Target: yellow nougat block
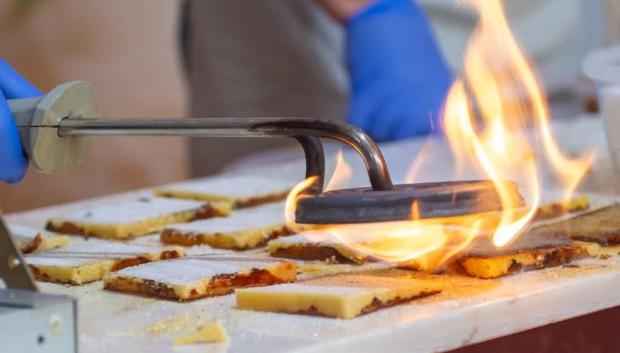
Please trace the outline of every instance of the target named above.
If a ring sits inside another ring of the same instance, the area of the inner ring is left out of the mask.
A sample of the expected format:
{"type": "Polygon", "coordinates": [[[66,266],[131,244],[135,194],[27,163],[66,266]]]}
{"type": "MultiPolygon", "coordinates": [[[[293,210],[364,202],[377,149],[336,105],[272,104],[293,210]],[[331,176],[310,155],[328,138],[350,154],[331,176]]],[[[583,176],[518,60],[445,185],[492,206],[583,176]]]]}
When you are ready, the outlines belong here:
{"type": "Polygon", "coordinates": [[[620,256],[620,245],[616,245],[612,246],[601,246],[599,252],[599,256],[602,258],[610,256],[620,256]]]}
{"type": "Polygon", "coordinates": [[[9,229],[14,240],[19,249],[24,253],[29,253],[48,250],[60,247],[69,244],[70,240],[67,235],[60,234],[17,224],[9,224],[9,229]]]}
{"type": "Polygon", "coordinates": [[[596,256],[600,254],[599,245],[590,243],[576,243],[570,246],[553,249],[540,249],[527,252],[495,257],[478,257],[472,256],[459,261],[469,275],[481,278],[496,278],[511,273],[528,270],[557,266],[567,263],[574,259],[596,256]]]}
{"type": "MultiPolygon", "coordinates": [[[[447,244],[438,251],[407,262],[399,264],[399,268],[430,272],[442,271],[456,259],[461,266],[465,265],[466,272],[473,276],[491,278],[502,276],[510,273],[559,265],[580,257],[595,256],[601,250],[598,246],[571,241],[566,235],[566,227],[561,226],[567,220],[561,220],[554,223],[542,224],[533,223],[524,233],[517,236],[516,240],[506,247],[498,248],[491,243],[490,238],[482,237],[473,241],[469,250],[460,249],[463,244],[458,236],[450,237],[458,241],[454,244],[447,244]],[[451,253],[456,254],[450,259],[446,259],[445,255],[451,253]],[[553,228],[558,231],[546,231],[553,228]]],[[[567,213],[583,211],[589,208],[589,200],[587,196],[577,196],[565,201],[561,201],[543,204],[538,210],[536,220],[541,220],[557,217],[567,213]]],[[[483,214],[490,217],[486,220],[487,232],[490,235],[497,225],[494,214],[483,214]]],[[[525,213],[525,209],[520,209],[516,211],[525,213]]],[[[471,215],[466,217],[478,217],[481,215],[471,215]]],[[[500,213],[496,212],[498,221],[500,213]]]]}
{"type": "Polygon", "coordinates": [[[362,264],[372,260],[369,256],[350,247],[330,237],[319,231],[310,231],[290,236],[278,238],[270,241],[267,247],[271,256],[287,258],[299,260],[317,260],[340,263],[351,263],[362,264]]]}
{"type": "Polygon", "coordinates": [[[563,236],[539,234],[535,228],[521,235],[514,241],[505,247],[499,248],[495,247],[489,238],[485,237],[474,241],[470,248],[455,261],[471,276],[483,278],[494,278],[509,274],[526,270],[538,269],[566,264],[575,259],[598,256],[600,249],[598,245],[593,243],[577,242],[563,236]]]}
{"type": "Polygon", "coordinates": [[[585,195],[577,195],[579,196],[574,196],[569,199],[565,201],[559,201],[542,204],[538,209],[535,218],[536,220],[540,220],[552,218],[560,216],[569,213],[584,211],[590,208],[589,196],[585,195]]]}
{"type": "Polygon", "coordinates": [[[614,204],[603,208],[597,209],[563,220],[541,226],[535,229],[536,233],[542,235],[562,235],[580,241],[594,242],[604,246],[611,246],[620,245],[620,204],[614,204]]]}
{"type": "Polygon", "coordinates": [[[287,226],[284,211],[284,203],[275,203],[234,211],[229,217],[208,219],[182,224],[168,225],[161,231],[161,239],[163,243],[189,246],[193,245],[204,244],[217,248],[241,250],[257,247],[263,245],[269,240],[280,236],[291,234],[295,231],[287,226]]]}
{"type": "Polygon", "coordinates": [[[125,239],[134,236],[143,235],[158,231],[167,224],[186,222],[198,219],[227,215],[230,211],[229,205],[213,204],[196,201],[161,198],[142,198],[137,200],[128,201],[74,212],[65,216],[54,218],[48,221],[47,229],[64,233],[75,234],[107,238],[125,239]]]}
{"type": "Polygon", "coordinates": [[[26,262],[33,272],[37,280],[60,283],[79,285],[99,280],[107,273],[121,269],[126,267],[148,262],[184,256],[183,249],[178,247],[158,247],[135,245],[97,240],[90,240],[80,244],[74,244],[59,248],[26,256],[26,262]]]}
{"type": "Polygon", "coordinates": [[[131,267],[117,272],[108,274],[104,278],[104,288],[117,291],[142,294],[183,301],[196,299],[204,297],[228,294],[237,288],[270,285],[280,283],[292,282],[296,280],[296,267],[294,263],[274,260],[235,256],[203,255],[131,267]]]}
{"type": "Polygon", "coordinates": [[[197,326],[180,333],[173,338],[172,343],[174,345],[182,345],[202,343],[212,343],[225,342],[229,340],[229,338],[225,328],[218,320],[214,321],[198,325],[197,326]]]}
{"type": "Polygon", "coordinates": [[[189,199],[208,201],[216,201],[229,203],[234,207],[246,207],[281,200],[285,198],[290,190],[295,186],[296,182],[288,180],[275,178],[249,175],[235,175],[231,176],[219,176],[168,185],[155,190],[156,195],[166,197],[189,199]]]}
{"type": "Polygon", "coordinates": [[[173,314],[170,318],[158,321],[146,320],[148,325],[131,330],[131,334],[138,334],[144,338],[157,337],[164,337],[168,338],[172,345],[179,345],[228,342],[229,338],[226,330],[219,320],[210,318],[207,312],[196,312],[192,315],[179,315],[173,314]]]}
{"type": "Polygon", "coordinates": [[[599,255],[602,257],[620,255],[620,204],[614,204],[609,206],[597,209],[566,219],[557,222],[546,224],[536,228],[534,231],[541,236],[558,236],[562,235],[578,241],[595,243],[600,245],[599,255]]]}
{"type": "Polygon", "coordinates": [[[240,289],[235,291],[237,308],[260,311],[318,315],[346,319],[351,319],[364,314],[441,292],[441,285],[436,281],[422,280],[403,278],[393,278],[369,275],[351,274],[342,274],[298,283],[284,284],[260,288],[240,289]]]}

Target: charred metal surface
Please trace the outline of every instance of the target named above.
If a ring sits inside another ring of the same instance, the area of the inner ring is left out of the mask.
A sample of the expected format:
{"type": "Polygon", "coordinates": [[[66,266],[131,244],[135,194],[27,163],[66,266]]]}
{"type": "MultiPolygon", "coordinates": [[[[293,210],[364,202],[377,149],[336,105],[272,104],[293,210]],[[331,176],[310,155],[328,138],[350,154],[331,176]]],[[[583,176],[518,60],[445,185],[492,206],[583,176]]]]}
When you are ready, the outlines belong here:
{"type": "MultiPolygon", "coordinates": [[[[416,203],[417,213],[420,218],[429,218],[446,217],[501,210],[501,203],[494,185],[491,181],[477,180],[479,181],[467,181],[409,184],[398,185],[392,190],[373,190],[369,188],[362,188],[332,191],[323,193],[315,197],[303,198],[299,200],[296,211],[296,222],[310,224],[361,223],[405,220],[412,218],[412,207],[416,203]]],[[[516,184],[505,180],[505,185],[514,193],[514,197],[524,202],[516,184]]]]}

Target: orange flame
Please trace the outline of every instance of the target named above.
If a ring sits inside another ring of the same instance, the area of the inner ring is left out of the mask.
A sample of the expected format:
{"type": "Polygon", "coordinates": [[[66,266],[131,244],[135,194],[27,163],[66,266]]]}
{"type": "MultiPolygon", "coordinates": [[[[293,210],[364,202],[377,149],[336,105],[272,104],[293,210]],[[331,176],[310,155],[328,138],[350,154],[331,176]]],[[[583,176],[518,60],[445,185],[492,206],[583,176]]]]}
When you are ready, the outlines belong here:
{"type": "MultiPolygon", "coordinates": [[[[562,154],[552,134],[546,100],[531,67],[509,28],[501,0],[463,0],[479,13],[479,22],[464,55],[464,71],[461,78],[455,81],[449,92],[444,109],[443,124],[447,139],[455,159],[455,170],[471,169],[493,182],[501,204],[501,211],[448,218],[420,219],[419,204],[412,204],[410,220],[356,225],[342,225],[326,227],[321,235],[345,244],[351,249],[379,259],[395,262],[414,262],[421,268],[433,270],[452,257],[463,251],[477,236],[490,235],[496,247],[506,246],[532,221],[541,202],[543,189],[541,163],[547,161],[562,189],[565,200],[569,199],[587,172],[594,157],[594,151],[574,160],[562,154]],[[527,203],[527,207],[521,207],[521,202],[508,187],[504,180],[516,181],[527,203]],[[542,150],[545,158],[537,158],[536,150],[542,150]]],[[[337,166],[329,186],[342,185],[343,179],[350,178],[351,169],[339,154],[337,166]]],[[[413,182],[423,162],[432,158],[430,149],[424,148],[408,171],[407,182],[413,182]]],[[[287,215],[291,215],[290,203],[293,208],[301,192],[311,184],[307,179],[290,194],[287,204],[287,215]]]]}
{"type": "Polygon", "coordinates": [[[304,180],[296,185],[289,193],[285,202],[285,217],[286,221],[289,226],[293,226],[296,224],[295,219],[295,214],[297,206],[297,202],[301,199],[305,197],[304,192],[313,186],[314,183],[316,183],[318,178],[315,175],[304,180]]]}
{"type": "Polygon", "coordinates": [[[410,166],[405,177],[405,183],[413,183],[417,178],[418,174],[423,167],[425,163],[432,155],[432,149],[431,142],[429,139],[422,147],[418,153],[414,161],[410,166]]]}
{"type": "Polygon", "coordinates": [[[494,182],[501,202],[503,211],[498,225],[493,234],[493,243],[499,247],[508,244],[532,220],[541,201],[542,190],[540,168],[540,161],[536,160],[529,127],[542,143],[547,158],[563,186],[564,197],[568,199],[585,175],[592,161],[593,153],[579,159],[570,160],[560,152],[551,132],[548,110],[543,93],[526,58],[511,32],[500,0],[466,0],[480,15],[480,21],[465,54],[463,78],[455,82],[447,98],[443,123],[451,148],[459,163],[467,163],[477,169],[494,182]],[[517,211],[519,203],[500,181],[508,179],[518,181],[528,203],[526,212],[517,211]],[[477,115],[471,112],[477,108],[477,115]]]}
{"type": "Polygon", "coordinates": [[[352,168],[348,164],[344,159],[343,152],[339,151],[336,157],[336,164],[334,172],[330,180],[325,188],[325,191],[340,189],[344,188],[349,180],[351,179],[353,172],[352,168]]]}

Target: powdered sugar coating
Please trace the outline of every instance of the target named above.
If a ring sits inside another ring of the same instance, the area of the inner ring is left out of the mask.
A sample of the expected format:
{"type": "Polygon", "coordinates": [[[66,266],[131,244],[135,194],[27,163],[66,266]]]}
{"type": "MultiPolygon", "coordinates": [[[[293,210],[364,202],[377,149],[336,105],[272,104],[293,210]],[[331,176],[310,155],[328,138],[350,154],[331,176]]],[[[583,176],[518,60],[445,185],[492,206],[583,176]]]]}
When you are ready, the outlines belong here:
{"type": "Polygon", "coordinates": [[[26,256],[26,262],[28,265],[39,266],[47,266],[70,267],[74,267],[87,265],[92,264],[99,263],[103,261],[112,261],[112,259],[107,259],[88,257],[58,257],[36,256],[26,256]]]}
{"type": "Polygon", "coordinates": [[[50,256],[61,255],[73,255],[77,256],[82,255],[95,256],[101,258],[114,258],[136,256],[156,253],[166,249],[165,247],[130,244],[122,242],[117,242],[94,239],[90,239],[82,243],[73,244],[60,248],[47,251],[41,254],[50,256]]]}
{"type": "Polygon", "coordinates": [[[74,212],[59,218],[66,222],[82,224],[130,224],[173,214],[197,210],[204,206],[204,202],[189,200],[184,200],[155,197],[150,197],[113,204],[74,212]]]}
{"type": "Polygon", "coordinates": [[[192,257],[144,264],[137,266],[126,268],[115,273],[118,276],[128,277],[137,279],[148,280],[174,285],[188,285],[207,280],[219,275],[231,275],[248,272],[254,269],[265,269],[280,263],[272,261],[249,260],[237,259],[233,257],[221,258],[210,258],[192,257]]]}
{"type": "Polygon", "coordinates": [[[34,265],[76,266],[98,262],[104,260],[119,260],[142,256],[149,257],[149,255],[157,254],[167,249],[166,247],[161,247],[137,245],[119,242],[115,242],[93,239],[91,239],[83,243],[75,244],[71,244],[64,247],[50,250],[32,255],[26,256],[26,263],[34,265]]]}
{"type": "Polygon", "coordinates": [[[16,224],[8,224],[9,230],[14,238],[17,238],[18,240],[31,241],[38,235],[44,232],[39,229],[27,226],[20,225],[16,224]]]}
{"type": "Polygon", "coordinates": [[[321,245],[330,246],[340,244],[339,241],[329,236],[327,233],[319,231],[308,231],[285,237],[281,237],[271,241],[274,243],[285,245],[297,245],[295,244],[304,245],[308,244],[317,245],[321,245]]]}
{"type": "Polygon", "coordinates": [[[223,218],[215,218],[200,220],[188,223],[169,225],[164,228],[168,230],[191,233],[231,233],[264,228],[281,224],[286,224],[284,209],[284,203],[280,202],[234,211],[230,216],[223,218]]]}
{"type": "Polygon", "coordinates": [[[287,193],[296,183],[289,180],[251,175],[234,175],[232,176],[221,176],[186,182],[171,184],[161,188],[159,192],[168,192],[172,193],[177,192],[201,194],[219,196],[229,198],[237,198],[241,199],[273,194],[287,193]]]}

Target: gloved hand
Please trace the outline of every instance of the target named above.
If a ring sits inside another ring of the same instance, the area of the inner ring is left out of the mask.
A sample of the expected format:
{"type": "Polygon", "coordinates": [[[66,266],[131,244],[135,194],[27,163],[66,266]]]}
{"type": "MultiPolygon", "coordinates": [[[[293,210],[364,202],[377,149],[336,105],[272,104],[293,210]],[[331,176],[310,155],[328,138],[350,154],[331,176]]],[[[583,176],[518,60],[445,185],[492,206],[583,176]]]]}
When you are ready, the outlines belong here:
{"type": "Polygon", "coordinates": [[[22,148],[19,133],[6,100],[6,99],[23,98],[33,97],[42,95],[42,93],[12,68],[5,60],[0,58],[0,180],[11,183],[17,182],[22,179],[26,172],[28,164],[27,158],[22,148]]]}
{"type": "Polygon", "coordinates": [[[378,141],[395,140],[428,133],[439,128],[438,124],[442,105],[452,82],[452,74],[445,62],[437,46],[427,19],[423,11],[411,0],[377,0],[375,3],[345,21],[346,39],[346,54],[351,83],[351,98],[347,115],[347,121],[361,128],[378,141]]]}

